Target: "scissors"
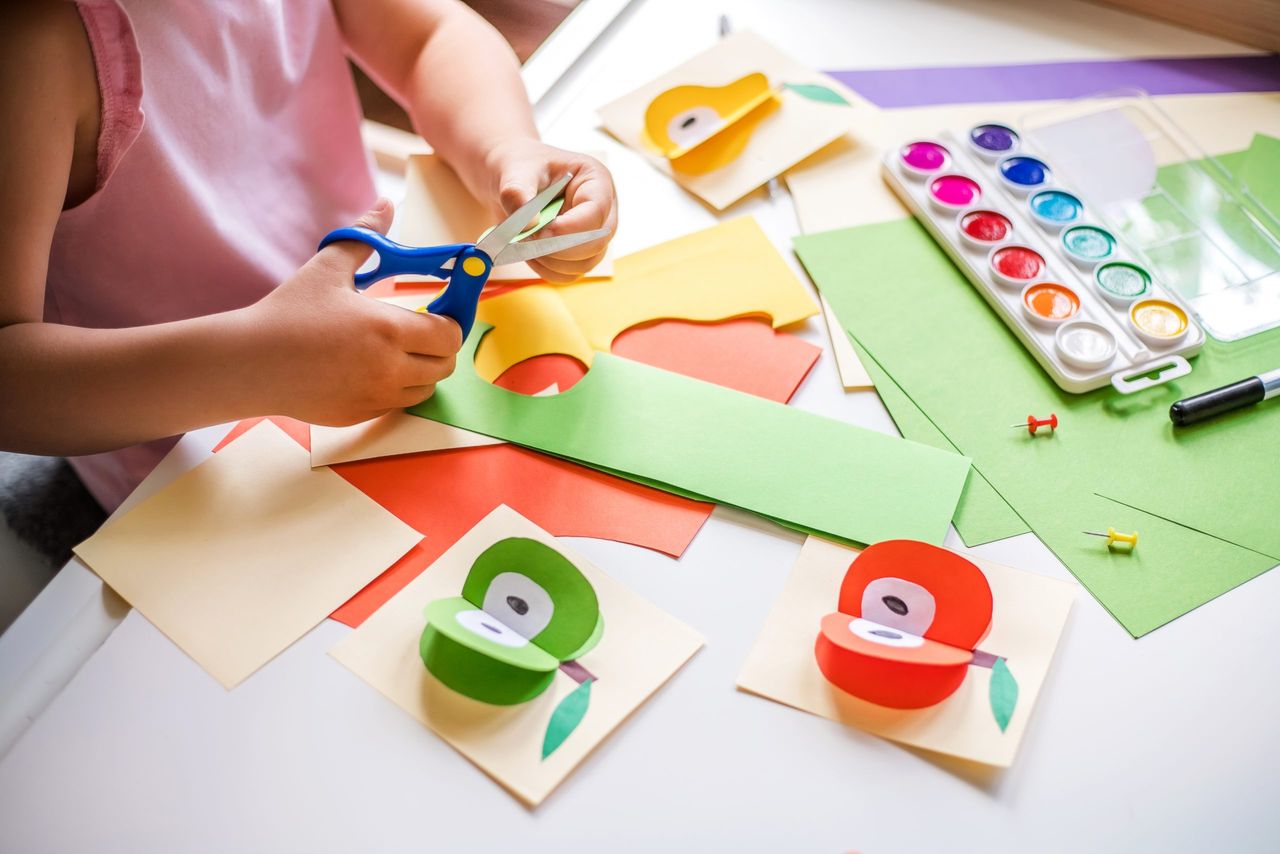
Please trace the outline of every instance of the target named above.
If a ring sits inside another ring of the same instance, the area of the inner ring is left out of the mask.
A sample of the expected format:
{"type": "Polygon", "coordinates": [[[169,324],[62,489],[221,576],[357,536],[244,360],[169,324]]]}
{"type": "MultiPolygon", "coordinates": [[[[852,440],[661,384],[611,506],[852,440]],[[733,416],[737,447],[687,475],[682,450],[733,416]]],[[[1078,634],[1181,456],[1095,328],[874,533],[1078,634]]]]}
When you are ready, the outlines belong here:
{"type": "Polygon", "coordinates": [[[436,276],[448,281],[445,290],[425,308],[428,312],[449,317],[459,324],[465,340],[473,325],[480,293],[495,266],[521,262],[558,252],[608,236],[609,230],[605,228],[541,239],[511,242],[542,209],[560,195],[574,175],[570,172],[540,192],[481,238],[479,242],[425,247],[409,247],[391,240],[382,234],[364,227],[345,227],[329,232],[319,244],[320,249],[336,241],[356,239],[375,250],[377,261],[373,269],[355,273],[355,289],[362,291],[377,281],[393,276],[411,274],[436,276]]]}

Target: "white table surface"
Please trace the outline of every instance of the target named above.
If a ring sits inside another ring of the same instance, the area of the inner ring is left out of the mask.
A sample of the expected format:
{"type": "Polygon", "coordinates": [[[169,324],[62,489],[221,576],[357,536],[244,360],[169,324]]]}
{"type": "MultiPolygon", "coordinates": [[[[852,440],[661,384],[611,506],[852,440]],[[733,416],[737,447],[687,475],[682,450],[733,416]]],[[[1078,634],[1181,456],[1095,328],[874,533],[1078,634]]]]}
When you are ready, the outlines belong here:
{"type": "MultiPolygon", "coordinates": [[[[707,636],[709,646],[595,752],[541,808],[529,812],[473,766],[325,654],[349,629],[326,621],[236,690],[227,693],[135,612],[129,612],[74,560],[0,641],[0,851],[630,851],[676,850],[909,852],[918,851],[1274,850],[1280,815],[1271,803],[1280,775],[1278,625],[1269,612],[1280,600],[1280,572],[1264,575],[1136,642],[1082,589],[1014,768],[1001,773],[911,750],[735,690],[734,679],[798,552],[800,537],[741,513],[718,510],[680,561],[609,541],[575,540],[573,544],[602,567],[707,636]]],[[[654,1],[634,5],[539,106],[548,140],[571,148],[607,149],[622,192],[621,253],[706,226],[715,219],[704,207],[595,129],[593,108],[711,43],[722,10],[816,67],[904,66],[1248,52],[1237,45],[1080,3],[744,2],[654,1]]],[[[873,393],[843,394],[825,352],[795,400],[796,405],[892,433],[893,425],[873,393]]],[[[973,554],[1054,577],[1071,576],[1033,535],[973,548],[973,554]]],[[[754,213],[784,252],[797,227],[786,194],[770,205],[759,194],[730,213],[754,213]]],[[[202,459],[220,433],[216,428],[188,436],[147,485],[152,488],[202,459]]],[[[802,336],[825,347],[825,332],[815,320],[802,336]]]]}

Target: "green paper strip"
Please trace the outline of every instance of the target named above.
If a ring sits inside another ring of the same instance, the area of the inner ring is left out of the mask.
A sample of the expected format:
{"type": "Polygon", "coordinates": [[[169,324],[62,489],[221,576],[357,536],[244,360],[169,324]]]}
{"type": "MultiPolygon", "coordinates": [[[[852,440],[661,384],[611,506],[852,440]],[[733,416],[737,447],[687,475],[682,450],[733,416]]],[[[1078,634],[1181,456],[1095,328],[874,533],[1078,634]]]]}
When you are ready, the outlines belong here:
{"type": "MultiPolygon", "coordinates": [[[[1029,532],[1030,528],[989,483],[977,467],[973,465],[952,521],[965,545],[972,547],[1029,532]]],[[[946,437],[911,400],[854,337],[845,332],[872,380],[878,395],[904,437],[955,453],[960,453],[946,437]]]]}
{"type": "Polygon", "coordinates": [[[735,506],[829,537],[860,543],[902,538],[941,544],[967,476],[969,461],[964,457],[603,353],[597,354],[587,375],[569,390],[548,398],[525,396],[490,385],[474,373],[474,350],[489,327],[479,323],[458,357],[458,367],[429,400],[409,410],[412,414],[520,444],[671,491],[735,506]]]}
{"type": "MultiPolygon", "coordinates": [[[[525,239],[539,231],[551,222],[559,214],[566,200],[562,197],[547,204],[539,213],[537,218],[532,226],[514,237],[510,242],[515,243],[525,239]]],[[[478,237],[476,242],[481,242],[493,229],[492,225],[478,237]]]]}
{"type": "Polygon", "coordinates": [[[992,666],[989,693],[989,700],[993,715],[1001,731],[1005,732],[1015,710],[1019,692],[1017,682],[1010,671],[1004,658],[998,656],[992,666]]]}
{"type": "Polygon", "coordinates": [[[810,100],[826,103],[844,105],[849,105],[848,101],[836,91],[826,86],[815,84],[803,84],[783,83],[784,88],[810,100]]]}
{"type": "MultiPolygon", "coordinates": [[[[977,469],[1102,604],[1136,637],[1147,633],[1272,567],[1276,560],[1099,496],[1107,484],[1142,478],[1174,459],[1167,412],[1169,404],[1189,391],[1183,381],[1126,398],[1106,389],[1076,396],[1060,390],[916,221],[906,219],[796,238],[796,252],[842,322],[952,445],[972,458],[977,469]],[[1112,552],[1080,532],[1108,527],[1141,531],[1141,545],[1132,555],[1112,552]],[[1030,414],[1056,412],[1062,425],[1055,435],[1033,437],[1007,427],[1030,414]]],[[[1234,380],[1239,368],[1230,362],[1230,349],[1211,341],[1195,362],[1196,381],[1234,380]]],[[[1280,346],[1280,337],[1268,333],[1250,339],[1241,352],[1254,353],[1280,346]]],[[[1223,476],[1235,476],[1253,457],[1224,459],[1223,476]]],[[[1199,484],[1187,480],[1181,491],[1195,491],[1199,484]]]]}
{"type": "Polygon", "coordinates": [[[588,710],[593,679],[588,679],[580,684],[576,689],[562,699],[553,712],[547,726],[542,747],[542,759],[546,758],[558,748],[578,726],[588,710]]]}

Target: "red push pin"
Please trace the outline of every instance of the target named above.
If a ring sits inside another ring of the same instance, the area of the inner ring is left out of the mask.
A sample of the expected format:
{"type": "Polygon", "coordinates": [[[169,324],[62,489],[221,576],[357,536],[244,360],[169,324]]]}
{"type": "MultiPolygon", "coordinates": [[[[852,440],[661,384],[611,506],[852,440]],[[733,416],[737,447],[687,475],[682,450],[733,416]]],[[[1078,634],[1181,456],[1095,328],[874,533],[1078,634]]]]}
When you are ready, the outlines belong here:
{"type": "Polygon", "coordinates": [[[1034,436],[1039,428],[1047,428],[1051,433],[1055,431],[1058,425],[1058,420],[1056,414],[1052,414],[1046,419],[1038,419],[1033,415],[1029,415],[1026,420],[1025,424],[1019,424],[1011,425],[1012,428],[1023,428],[1027,429],[1030,435],[1034,436]]]}

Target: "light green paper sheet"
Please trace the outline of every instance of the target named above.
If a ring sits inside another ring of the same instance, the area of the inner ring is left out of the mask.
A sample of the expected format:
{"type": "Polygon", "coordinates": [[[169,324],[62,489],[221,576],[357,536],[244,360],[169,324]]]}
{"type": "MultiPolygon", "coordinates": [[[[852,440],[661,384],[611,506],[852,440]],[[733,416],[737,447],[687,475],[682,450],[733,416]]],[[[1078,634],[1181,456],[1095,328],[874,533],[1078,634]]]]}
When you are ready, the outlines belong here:
{"type": "MultiPolygon", "coordinates": [[[[977,468],[972,466],[952,523],[967,546],[971,547],[1029,532],[1030,528],[995,490],[977,468]]],[[[955,453],[960,453],[955,447],[875,361],[850,333],[846,332],[863,365],[871,376],[878,394],[904,437],[955,453]]]]}
{"type": "MultiPolygon", "coordinates": [[[[1143,478],[1169,460],[1168,405],[1190,391],[1185,381],[1126,398],[1107,388],[1079,396],[1060,391],[925,231],[914,220],[906,219],[796,238],[796,251],[816,284],[867,351],[955,447],[968,454],[997,491],[1130,633],[1139,637],[1272,567],[1276,559],[1100,497],[1105,487],[1143,478]],[[1103,540],[1080,533],[1108,527],[1140,531],[1140,547],[1132,554],[1107,551],[1103,540]],[[1008,427],[1034,413],[1042,416],[1056,412],[1062,425],[1055,435],[1033,437],[1008,427]]],[[[1218,354],[1210,352],[1196,364],[1196,384],[1214,385],[1218,372],[1239,373],[1239,367],[1209,367],[1218,354]]],[[[1280,347],[1280,337],[1272,335],[1260,348],[1280,347]]],[[[1180,488],[1193,491],[1199,486],[1190,480],[1180,488]]]]}
{"type": "Polygon", "coordinates": [[[970,467],[964,457],[606,354],[597,354],[588,375],[567,391],[548,397],[523,396],[491,385],[476,375],[472,365],[476,347],[490,327],[478,323],[458,359],[459,367],[426,402],[409,410],[412,414],[520,444],[649,484],[749,510],[802,530],[863,544],[900,537],[941,544],[970,467]]]}

